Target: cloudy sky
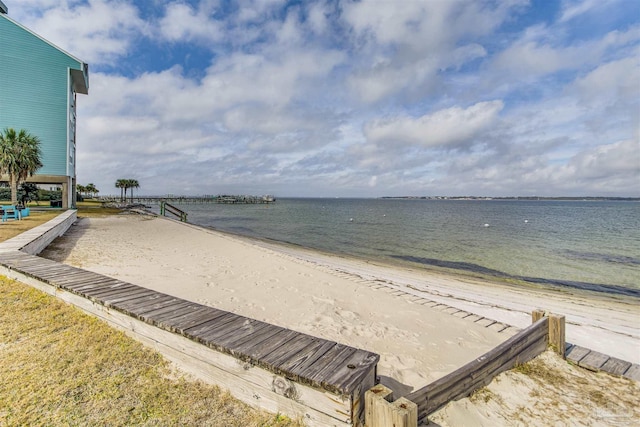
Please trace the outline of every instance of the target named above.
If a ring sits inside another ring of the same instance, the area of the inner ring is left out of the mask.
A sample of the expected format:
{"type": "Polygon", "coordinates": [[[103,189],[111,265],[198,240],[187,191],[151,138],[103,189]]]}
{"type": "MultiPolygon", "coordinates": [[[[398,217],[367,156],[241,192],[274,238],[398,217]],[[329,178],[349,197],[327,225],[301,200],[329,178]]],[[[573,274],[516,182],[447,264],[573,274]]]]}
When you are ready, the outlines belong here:
{"type": "Polygon", "coordinates": [[[283,1],[279,0],[5,0],[9,16],[90,65],[90,95],[78,97],[78,179],[81,184],[94,183],[103,195],[120,193],[113,185],[117,178],[137,178],[141,194],[274,194],[278,196],[341,196],[372,197],[394,195],[565,195],[640,196],[640,4],[635,0],[360,0],[283,1]]]}

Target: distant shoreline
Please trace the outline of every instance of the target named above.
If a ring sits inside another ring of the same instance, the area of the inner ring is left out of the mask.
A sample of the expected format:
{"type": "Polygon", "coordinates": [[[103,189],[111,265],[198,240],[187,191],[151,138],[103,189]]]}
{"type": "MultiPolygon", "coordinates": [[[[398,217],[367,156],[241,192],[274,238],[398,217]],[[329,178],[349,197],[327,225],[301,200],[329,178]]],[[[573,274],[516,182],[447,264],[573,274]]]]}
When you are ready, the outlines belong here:
{"type": "Polygon", "coordinates": [[[587,197],[566,197],[562,196],[556,197],[520,196],[496,197],[474,196],[383,196],[379,199],[400,199],[433,200],[497,200],[548,201],[629,201],[636,202],[640,201],[640,197],[599,197],[595,196],[587,197]]]}

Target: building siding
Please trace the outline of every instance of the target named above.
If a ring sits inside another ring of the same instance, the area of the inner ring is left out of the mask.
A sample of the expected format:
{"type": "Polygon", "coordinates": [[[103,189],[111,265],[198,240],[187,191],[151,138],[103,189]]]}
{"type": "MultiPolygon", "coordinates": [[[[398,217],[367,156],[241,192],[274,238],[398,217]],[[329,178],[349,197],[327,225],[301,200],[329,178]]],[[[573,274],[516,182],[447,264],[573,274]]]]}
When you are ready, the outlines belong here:
{"type": "Polygon", "coordinates": [[[17,130],[24,128],[41,139],[43,167],[37,173],[43,175],[73,176],[75,168],[70,163],[70,129],[70,107],[72,103],[70,99],[70,68],[82,70],[83,63],[53,46],[8,18],[4,15],[0,15],[0,129],[11,127],[17,130]]]}

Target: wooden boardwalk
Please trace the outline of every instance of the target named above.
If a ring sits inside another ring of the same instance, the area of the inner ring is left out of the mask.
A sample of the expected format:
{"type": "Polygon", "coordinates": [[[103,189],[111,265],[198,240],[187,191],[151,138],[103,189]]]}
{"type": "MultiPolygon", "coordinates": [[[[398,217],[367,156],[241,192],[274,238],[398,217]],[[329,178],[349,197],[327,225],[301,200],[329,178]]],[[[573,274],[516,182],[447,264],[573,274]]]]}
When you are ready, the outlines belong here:
{"type": "Polygon", "coordinates": [[[566,359],[570,362],[586,369],[594,371],[603,371],[613,375],[620,376],[640,382],[640,365],[632,363],[613,357],[579,346],[567,343],[565,354],[566,359]]]}
{"type": "Polygon", "coordinates": [[[364,392],[376,383],[376,367],[380,357],[374,353],[305,334],[151,290],[129,283],[15,250],[0,252],[0,265],[11,272],[16,272],[28,279],[34,279],[57,289],[69,292],[108,309],[116,311],[168,332],[179,335],[221,353],[231,356],[246,365],[243,369],[258,367],[281,377],[280,383],[274,378],[273,391],[280,392],[287,398],[297,399],[296,389],[286,384],[290,381],[335,394],[332,399],[346,401],[347,413],[335,414],[341,420],[334,425],[355,425],[361,415],[364,392]]]}

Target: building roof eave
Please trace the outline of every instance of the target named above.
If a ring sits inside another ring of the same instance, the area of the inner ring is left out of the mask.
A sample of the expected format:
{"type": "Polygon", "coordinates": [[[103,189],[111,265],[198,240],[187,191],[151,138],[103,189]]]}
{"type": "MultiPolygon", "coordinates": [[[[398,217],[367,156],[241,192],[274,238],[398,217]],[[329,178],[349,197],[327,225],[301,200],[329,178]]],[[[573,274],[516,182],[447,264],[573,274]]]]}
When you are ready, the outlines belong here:
{"type": "Polygon", "coordinates": [[[83,70],[74,69],[70,69],[71,77],[74,91],[77,93],[88,94],[89,85],[89,81],[88,64],[84,63],[82,65],[83,70]]]}

